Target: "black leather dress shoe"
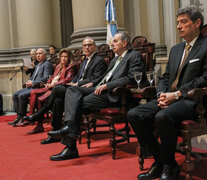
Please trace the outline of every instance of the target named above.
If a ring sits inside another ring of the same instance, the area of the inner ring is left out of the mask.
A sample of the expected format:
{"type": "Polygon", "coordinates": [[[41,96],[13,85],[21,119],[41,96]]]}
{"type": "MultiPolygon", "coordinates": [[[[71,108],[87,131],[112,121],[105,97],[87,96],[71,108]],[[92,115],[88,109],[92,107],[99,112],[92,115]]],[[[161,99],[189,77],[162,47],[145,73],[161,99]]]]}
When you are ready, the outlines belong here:
{"type": "Polygon", "coordinates": [[[35,134],[39,133],[44,132],[44,127],[42,126],[38,127],[40,126],[36,126],[34,129],[26,133],[29,134],[35,134]]]}
{"type": "Polygon", "coordinates": [[[8,122],[8,125],[13,125],[19,122],[21,120],[18,118],[17,117],[14,121],[10,122],[8,122]]]}
{"type": "Polygon", "coordinates": [[[24,122],[23,118],[20,118],[18,122],[14,124],[13,123],[13,127],[21,127],[19,125],[23,124],[24,122]]]}
{"type": "Polygon", "coordinates": [[[137,177],[138,180],[148,180],[155,179],[160,177],[163,170],[163,165],[158,165],[158,163],[153,163],[149,171],[145,173],[139,174],[137,177]]]}
{"type": "Polygon", "coordinates": [[[52,131],[48,132],[48,135],[58,139],[64,136],[66,136],[71,139],[77,139],[77,134],[72,132],[71,131],[69,127],[70,126],[65,126],[59,130],[55,131],[52,131]]]}
{"type": "Polygon", "coordinates": [[[77,150],[72,151],[70,150],[68,149],[70,148],[65,147],[62,152],[58,153],[60,154],[52,155],[50,158],[50,160],[55,161],[59,161],[71,159],[79,158],[79,155],[77,150]]]}
{"type": "Polygon", "coordinates": [[[18,127],[24,127],[28,125],[32,125],[30,124],[34,125],[34,122],[24,121],[22,122],[20,122],[15,125],[18,127]]]}
{"type": "Polygon", "coordinates": [[[37,121],[37,120],[34,115],[29,115],[31,116],[24,116],[23,119],[24,120],[31,122],[33,122],[37,121]]]}
{"type": "Polygon", "coordinates": [[[41,141],[41,144],[48,144],[58,142],[60,142],[60,139],[58,139],[54,138],[50,136],[46,139],[41,141]]]}
{"type": "Polygon", "coordinates": [[[177,180],[179,176],[180,170],[178,166],[177,165],[173,167],[171,167],[168,165],[164,165],[164,168],[160,178],[160,180],[177,180]]]}

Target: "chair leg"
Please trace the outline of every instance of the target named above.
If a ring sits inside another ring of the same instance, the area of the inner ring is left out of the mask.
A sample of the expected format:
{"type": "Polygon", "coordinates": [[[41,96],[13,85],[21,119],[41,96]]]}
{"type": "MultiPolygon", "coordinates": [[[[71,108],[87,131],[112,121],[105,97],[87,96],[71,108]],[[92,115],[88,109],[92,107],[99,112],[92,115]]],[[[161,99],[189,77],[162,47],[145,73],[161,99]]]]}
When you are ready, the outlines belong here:
{"type": "Polygon", "coordinates": [[[138,156],[138,162],[140,170],[141,171],[145,170],[144,169],[143,164],[144,166],[144,157],[141,151],[141,148],[139,144],[137,148],[136,147],[136,152],[138,156]]]}
{"type": "Polygon", "coordinates": [[[82,137],[81,132],[82,131],[78,132],[78,141],[80,145],[82,141],[82,137]]]}
{"type": "Polygon", "coordinates": [[[184,140],[184,147],[183,149],[185,153],[185,160],[183,164],[183,169],[186,173],[185,178],[185,180],[190,180],[192,179],[192,175],[191,172],[194,168],[194,164],[192,160],[191,159],[191,152],[192,148],[191,145],[191,141],[189,138],[188,140],[184,140]]]}
{"type": "Polygon", "coordinates": [[[87,145],[88,149],[90,149],[90,124],[89,117],[86,116],[85,119],[86,117],[86,131],[87,145]]]}
{"type": "Polygon", "coordinates": [[[129,144],[130,140],[130,136],[129,134],[130,128],[128,122],[129,121],[125,121],[125,129],[127,137],[127,141],[129,144]]]}
{"type": "Polygon", "coordinates": [[[96,119],[92,119],[92,127],[94,132],[96,132],[96,122],[97,120],[96,119]]]}
{"type": "Polygon", "coordinates": [[[115,129],[113,121],[111,124],[110,122],[110,145],[112,149],[112,159],[115,159],[116,151],[116,144],[115,133],[115,129]]]}

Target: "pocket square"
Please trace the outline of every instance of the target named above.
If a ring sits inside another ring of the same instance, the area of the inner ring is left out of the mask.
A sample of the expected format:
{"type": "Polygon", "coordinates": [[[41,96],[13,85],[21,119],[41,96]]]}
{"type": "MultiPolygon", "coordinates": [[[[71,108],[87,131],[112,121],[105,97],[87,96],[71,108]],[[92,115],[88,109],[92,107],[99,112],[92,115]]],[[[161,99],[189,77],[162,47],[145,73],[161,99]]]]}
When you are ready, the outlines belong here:
{"type": "Polygon", "coordinates": [[[199,61],[199,59],[193,59],[188,62],[191,63],[199,61]]]}

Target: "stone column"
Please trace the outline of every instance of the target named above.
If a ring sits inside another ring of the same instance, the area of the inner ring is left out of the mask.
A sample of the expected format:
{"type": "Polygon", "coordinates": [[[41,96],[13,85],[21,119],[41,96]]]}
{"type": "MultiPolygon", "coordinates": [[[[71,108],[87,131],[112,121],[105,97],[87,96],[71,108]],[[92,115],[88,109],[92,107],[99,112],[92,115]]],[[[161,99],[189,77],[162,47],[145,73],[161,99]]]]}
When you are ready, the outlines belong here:
{"type": "Polygon", "coordinates": [[[131,0],[129,1],[124,1],[124,14],[128,14],[124,18],[126,30],[127,30],[131,38],[131,40],[137,36],[142,34],[141,31],[141,21],[140,4],[140,0],[131,0]]]}
{"type": "Polygon", "coordinates": [[[52,35],[52,29],[50,5],[51,2],[48,0],[17,0],[16,3],[16,14],[18,25],[17,23],[18,41],[18,47],[40,46],[47,46],[51,43],[52,35]]]}
{"type": "MultiPolygon", "coordinates": [[[[71,49],[80,48],[82,45],[82,41],[85,36],[90,36],[94,38],[97,44],[98,45],[106,42],[106,33],[105,12],[105,0],[86,0],[88,1],[82,0],[72,0],[73,17],[74,31],[71,37],[72,38],[71,45],[68,47],[71,49]]],[[[123,27],[124,25],[123,4],[123,0],[119,0],[119,1],[115,0],[116,13],[117,17],[118,27],[123,27]]]]}
{"type": "Polygon", "coordinates": [[[0,36],[1,42],[5,42],[4,43],[0,43],[0,49],[4,49],[5,50],[10,48],[11,47],[11,43],[10,32],[11,31],[10,26],[10,22],[9,5],[9,1],[7,0],[1,0],[0,3],[0,23],[1,21],[0,26],[0,36]]]}
{"type": "Polygon", "coordinates": [[[164,39],[163,22],[163,18],[162,3],[160,3],[160,0],[148,0],[148,7],[147,5],[148,13],[148,25],[149,37],[150,41],[156,43],[156,56],[159,57],[166,57],[166,47],[164,39]]]}
{"type": "Polygon", "coordinates": [[[174,46],[176,43],[176,23],[175,4],[174,0],[169,0],[167,1],[163,0],[163,9],[164,25],[165,42],[165,43],[167,46],[167,52],[169,55],[169,52],[172,46],[174,46]]]}

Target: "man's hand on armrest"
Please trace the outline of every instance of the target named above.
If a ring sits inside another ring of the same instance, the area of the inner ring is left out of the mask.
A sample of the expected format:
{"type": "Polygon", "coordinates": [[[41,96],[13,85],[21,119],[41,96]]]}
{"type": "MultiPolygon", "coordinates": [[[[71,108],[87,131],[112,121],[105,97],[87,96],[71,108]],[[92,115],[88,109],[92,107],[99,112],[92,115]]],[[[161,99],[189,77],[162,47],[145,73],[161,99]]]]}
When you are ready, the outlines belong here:
{"type": "Polygon", "coordinates": [[[85,84],[80,87],[87,87],[88,88],[93,86],[93,83],[91,82],[86,84],[85,84]]]}
{"type": "Polygon", "coordinates": [[[102,92],[103,91],[107,89],[107,84],[104,84],[96,88],[95,92],[93,93],[96,95],[100,95],[102,92]]]}

